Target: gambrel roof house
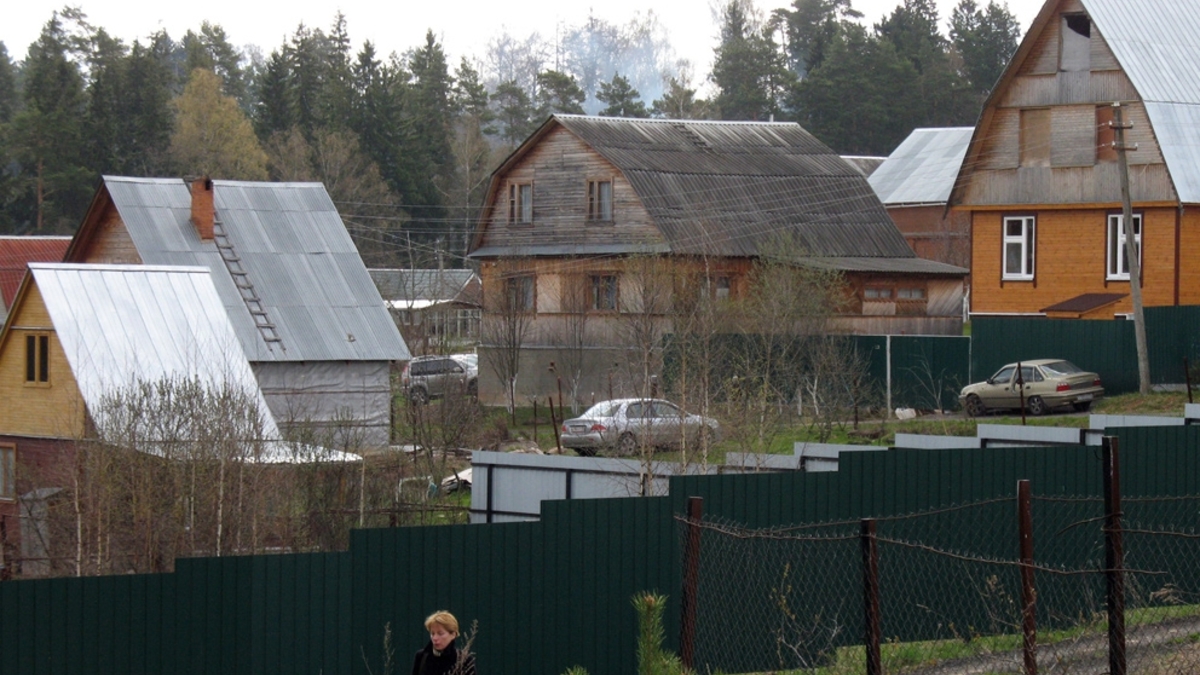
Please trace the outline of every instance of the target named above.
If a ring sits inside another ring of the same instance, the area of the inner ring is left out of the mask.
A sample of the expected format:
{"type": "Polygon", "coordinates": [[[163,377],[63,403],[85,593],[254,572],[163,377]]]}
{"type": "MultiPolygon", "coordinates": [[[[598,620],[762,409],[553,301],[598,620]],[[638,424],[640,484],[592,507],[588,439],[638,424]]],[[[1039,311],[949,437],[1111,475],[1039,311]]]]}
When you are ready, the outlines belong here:
{"type": "Polygon", "coordinates": [[[916,128],[867,179],[909,244],[919,256],[959,266],[969,266],[970,260],[969,217],[961,213],[950,214],[946,207],[973,133],[972,127],[916,128]]]}
{"type": "MultiPolygon", "coordinates": [[[[551,347],[557,333],[580,312],[571,308],[578,286],[590,284],[592,325],[588,349],[615,348],[620,319],[637,290],[633,275],[621,270],[622,261],[650,254],[688,275],[703,274],[716,297],[735,298],[747,292],[752,262],[764,253],[777,252],[782,242],[797,249],[799,264],[842,272],[846,281],[847,310],[836,319],[841,330],[863,333],[960,333],[963,268],[917,257],[895,226],[862,173],[795,123],[637,119],[554,114],[494,171],[469,255],[480,262],[485,296],[514,278],[522,285],[517,290],[532,317],[530,348],[551,347]]],[[[548,351],[521,369],[528,394],[544,390],[536,379],[556,357],[548,351]]],[[[481,371],[480,395],[488,397],[487,373],[481,371]]],[[[596,362],[611,370],[614,359],[598,354],[596,362]]],[[[485,303],[483,323],[487,333],[489,311],[485,303]]]]}
{"type": "Polygon", "coordinates": [[[973,314],[1057,315],[1061,310],[1082,318],[1109,318],[1132,311],[1114,128],[1115,102],[1128,125],[1124,144],[1137,147],[1128,154],[1134,237],[1140,248],[1145,305],[1200,304],[1200,268],[1190,263],[1200,255],[1200,47],[1200,0],[1047,0],[985,105],[951,198],[953,206],[970,214],[972,225],[973,314]]]}
{"type": "Polygon", "coordinates": [[[298,424],[313,425],[344,435],[324,442],[336,445],[383,446],[389,441],[391,419],[390,362],[409,360],[409,353],[326,190],[320,183],[268,183],[198,179],[190,184],[178,179],[105,177],[64,259],[73,262],[202,266],[210,270],[217,293],[277,421],[286,430],[298,424]]]}

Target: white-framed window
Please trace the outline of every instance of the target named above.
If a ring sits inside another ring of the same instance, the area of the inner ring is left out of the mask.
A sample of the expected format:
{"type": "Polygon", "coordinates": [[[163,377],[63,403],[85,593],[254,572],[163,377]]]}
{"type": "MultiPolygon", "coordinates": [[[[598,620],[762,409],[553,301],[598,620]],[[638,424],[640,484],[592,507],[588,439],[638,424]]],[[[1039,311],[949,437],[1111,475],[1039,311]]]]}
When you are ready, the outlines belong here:
{"type": "MultiPolygon", "coordinates": [[[[1122,214],[1109,214],[1107,222],[1107,244],[1106,279],[1111,280],[1129,280],[1130,276],[1122,214]]],[[[1135,249],[1138,254],[1139,264],[1142,258],[1141,249],[1142,218],[1141,214],[1132,214],[1132,221],[1135,249]]]]}
{"type": "Polygon", "coordinates": [[[1002,278],[1006,280],[1030,280],[1034,279],[1036,217],[1032,216],[1012,216],[1003,218],[1003,267],[1002,278]]]}

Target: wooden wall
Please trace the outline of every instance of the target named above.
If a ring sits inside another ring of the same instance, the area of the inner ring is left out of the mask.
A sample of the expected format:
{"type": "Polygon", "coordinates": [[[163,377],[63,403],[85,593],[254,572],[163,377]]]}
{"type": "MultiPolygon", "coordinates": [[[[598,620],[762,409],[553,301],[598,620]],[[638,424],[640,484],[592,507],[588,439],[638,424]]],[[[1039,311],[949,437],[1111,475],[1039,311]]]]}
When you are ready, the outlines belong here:
{"type": "MultiPolygon", "coordinates": [[[[73,258],[78,261],[100,264],[143,264],[136,247],[115,206],[110,201],[100,212],[94,225],[95,229],[92,236],[85,247],[77,252],[73,258]]],[[[83,227],[88,227],[86,222],[83,227]]]]}
{"type": "Polygon", "coordinates": [[[1131,169],[1131,187],[1134,200],[1163,202],[1177,199],[1143,104],[1098,30],[1093,26],[1090,37],[1090,71],[1073,72],[1059,71],[1061,14],[1085,11],[1079,0],[1062,0],[1057,13],[1034,40],[1033,48],[984,115],[978,156],[968,158],[976,164],[961,196],[962,205],[1081,204],[1118,201],[1120,188],[1116,161],[1097,157],[1097,107],[1123,102],[1125,120],[1134,126],[1126,132],[1126,143],[1139,148],[1127,154],[1131,169]],[[1050,116],[1049,166],[1021,166],[1021,111],[1048,108],[1050,116]]]}
{"type": "Polygon", "coordinates": [[[966,268],[970,267],[970,218],[969,213],[954,211],[947,214],[944,205],[887,208],[889,215],[918,257],[966,268]]]}
{"type": "Polygon", "coordinates": [[[618,169],[564,128],[558,127],[550,132],[503,176],[491,205],[491,216],[482,240],[481,246],[498,246],[617,244],[649,245],[661,243],[663,239],[632,187],[618,169]],[[613,184],[613,222],[587,221],[588,180],[611,180],[613,184]],[[508,219],[508,186],[514,183],[531,183],[533,194],[533,224],[509,224],[508,219]]]}
{"type": "MultiPolygon", "coordinates": [[[[1035,313],[1044,308],[1085,293],[1131,293],[1128,281],[1106,281],[1107,215],[1112,211],[1105,209],[1068,209],[1037,211],[1035,253],[1035,273],[1033,281],[1002,280],[1002,217],[1021,212],[977,211],[973,213],[973,243],[971,312],[976,313],[1035,313]]],[[[1143,297],[1146,306],[1176,305],[1176,208],[1134,209],[1143,214],[1143,297]]],[[[1181,275],[1180,303],[1187,297],[1200,301],[1200,272],[1181,275]],[[1183,294],[1184,284],[1196,289],[1183,294]]],[[[1190,215],[1191,221],[1181,231],[1190,250],[1200,255],[1200,216],[1190,215]]],[[[1109,315],[1131,312],[1131,299],[1127,297],[1110,308],[1109,315]]]]}
{"type": "Polygon", "coordinates": [[[36,285],[32,285],[24,298],[15,309],[9,331],[0,347],[0,398],[5,402],[0,407],[0,434],[36,437],[78,438],[83,432],[83,402],[64,352],[52,327],[50,318],[36,285]],[[50,332],[50,385],[27,384],[25,380],[26,352],[26,335],[32,332],[50,332]]]}

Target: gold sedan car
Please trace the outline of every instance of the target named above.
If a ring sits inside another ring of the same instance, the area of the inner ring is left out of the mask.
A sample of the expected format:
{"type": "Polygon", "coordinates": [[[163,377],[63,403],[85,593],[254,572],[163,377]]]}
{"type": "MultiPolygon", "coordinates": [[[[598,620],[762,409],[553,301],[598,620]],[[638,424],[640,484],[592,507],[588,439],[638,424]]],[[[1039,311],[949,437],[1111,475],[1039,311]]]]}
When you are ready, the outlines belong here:
{"type": "Polygon", "coordinates": [[[1098,374],[1082,370],[1071,362],[1060,359],[1041,359],[1008,364],[987,380],[967,386],[961,391],[959,402],[970,416],[980,416],[991,410],[1004,409],[1020,409],[1023,401],[1026,410],[1033,415],[1042,415],[1057,407],[1071,405],[1077,412],[1086,412],[1094,401],[1102,397],[1104,391],[1098,374]]]}

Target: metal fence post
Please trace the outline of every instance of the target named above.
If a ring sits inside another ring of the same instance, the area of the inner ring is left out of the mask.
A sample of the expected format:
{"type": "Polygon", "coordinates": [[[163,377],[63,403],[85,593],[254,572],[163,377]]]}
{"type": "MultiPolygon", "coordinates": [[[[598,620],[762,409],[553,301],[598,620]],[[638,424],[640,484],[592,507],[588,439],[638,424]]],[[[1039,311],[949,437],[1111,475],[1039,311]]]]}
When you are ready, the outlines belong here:
{"type": "Polygon", "coordinates": [[[862,519],[860,525],[863,566],[863,578],[865,625],[864,647],[866,651],[866,675],[883,675],[881,652],[881,617],[879,597],[879,585],[878,554],[876,535],[876,521],[872,519],[862,519]]]}
{"type": "Polygon", "coordinates": [[[698,575],[700,547],[701,523],[703,515],[703,497],[689,497],[687,503],[687,536],[683,558],[684,570],[684,585],[681,598],[680,657],[683,665],[689,670],[694,669],[694,656],[698,583],[698,575]]]}
{"type": "Polygon", "coordinates": [[[1018,485],[1019,550],[1021,562],[1023,647],[1025,675],[1037,675],[1036,598],[1034,570],[1031,497],[1030,480],[1019,480],[1018,485]]]}
{"type": "Polygon", "coordinates": [[[1103,441],[1104,475],[1106,573],[1109,651],[1109,675],[1126,675],[1125,622],[1125,587],[1123,571],[1123,539],[1122,535],[1119,451],[1118,438],[1106,436],[1103,441]]]}

